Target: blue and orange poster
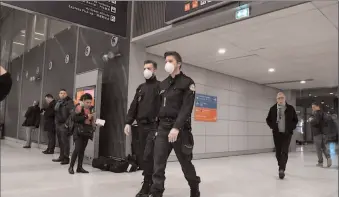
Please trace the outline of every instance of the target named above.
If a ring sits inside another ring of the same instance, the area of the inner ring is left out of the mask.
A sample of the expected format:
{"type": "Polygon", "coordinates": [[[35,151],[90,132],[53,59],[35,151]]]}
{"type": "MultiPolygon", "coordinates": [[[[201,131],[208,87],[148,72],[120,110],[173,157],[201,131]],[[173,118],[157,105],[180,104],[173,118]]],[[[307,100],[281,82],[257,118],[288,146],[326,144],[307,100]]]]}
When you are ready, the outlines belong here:
{"type": "Polygon", "coordinates": [[[197,121],[212,122],[216,122],[217,120],[217,98],[216,96],[212,96],[200,94],[196,94],[195,107],[195,120],[197,121]]]}

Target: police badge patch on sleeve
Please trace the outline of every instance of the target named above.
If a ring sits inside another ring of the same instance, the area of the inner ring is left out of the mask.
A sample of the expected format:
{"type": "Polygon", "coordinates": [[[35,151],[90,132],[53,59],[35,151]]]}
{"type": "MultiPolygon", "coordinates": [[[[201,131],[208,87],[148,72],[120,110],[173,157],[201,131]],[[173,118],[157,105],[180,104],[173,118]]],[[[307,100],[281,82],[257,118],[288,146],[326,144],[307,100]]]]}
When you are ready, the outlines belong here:
{"type": "Polygon", "coordinates": [[[191,91],[195,92],[195,85],[193,84],[191,84],[189,88],[191,91]]]}

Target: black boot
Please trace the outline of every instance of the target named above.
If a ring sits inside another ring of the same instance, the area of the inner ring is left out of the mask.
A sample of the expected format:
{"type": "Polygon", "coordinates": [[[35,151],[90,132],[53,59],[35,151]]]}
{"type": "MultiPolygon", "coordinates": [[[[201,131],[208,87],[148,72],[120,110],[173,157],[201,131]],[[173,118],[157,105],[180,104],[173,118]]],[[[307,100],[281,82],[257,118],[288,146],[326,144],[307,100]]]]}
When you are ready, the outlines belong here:
{"type": "Polygon", "coordinates": [[[81,167],[83,166],[77,168],[77,173],[90,173],[81,167]]]}
{"type": "Polygon", "coordinates": [[[54,159],[51,161],[56,162],[62,162],[64,160],[59,157],[58,159],[54,159]]]}
{"type": "Polygon", "coordinates": [[[191,188],[190,193],[190,197],[200,197],[200,192],[199,187],[193,187],[195,188],[191,188]]]}
{"type": "Polygon", "coordinates": [[[152,185],[152,181],[146,180],[143,183],[143,184],[141,189],[136,196],[137,197],[148,197],[150,194],[151,187],[152,185]]]}
{"type": "Polygon", "coordinates": [[[68,170],[69,174],[74,174],[74,170],[73,167],[70,166],[68,170]]]}
{"type": "Polygon", "coordinates": [[[54,151],[49,149],[46,150],[41,153],[46,154],[54,154],[54,151]]]}
{"type": "Polygon", "coordinates": [[[60,164],[63,165],[68,165],[70,163],[70,159],[68,158],[66,158],[62,160],[60,164]]]}
{"type": "Polygon", "coordinates": [[[284,170],[280,169],[282,170],[279,170],[279,177],[280,179],[284,179],[285,175],[285,174],[284,170]]]}

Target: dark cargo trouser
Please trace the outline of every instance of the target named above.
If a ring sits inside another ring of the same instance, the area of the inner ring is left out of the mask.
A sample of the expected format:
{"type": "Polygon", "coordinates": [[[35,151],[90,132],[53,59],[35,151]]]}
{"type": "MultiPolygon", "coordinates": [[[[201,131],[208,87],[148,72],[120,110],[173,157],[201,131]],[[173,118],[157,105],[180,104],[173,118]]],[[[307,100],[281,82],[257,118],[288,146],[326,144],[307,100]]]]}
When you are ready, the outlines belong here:
{"type": "Polygon", "coordinates": [[[70,136],[68,136],[68,133],[67,128],[66,128],[64,123],[60,124],[57,123],[56,126],[56,130],[59,144],[60,150],[60,154],[59,158],[62,159],[69,159],[70,153],[70,136]]]}
{"type": "MultiPolygon", "coordinates": [[[[155,141],[154,154],[154,165],[153,184],[151,190],[152,193],[162,194],[164,191],[165,171],[168,158],[173,148],[180,164],[185,177],[188,183],[191,188],[198,188],[200,181],[200,177],[197,176],[195,168],[191,161],[192,161],[192,154],[187,155],[183,153],[182,148],[182,141],[180,137],[180,133],[176,142],[172,143],[168,142],[168,136],[172,128],[173,124],[169,125],[169,123],[164,122],[160,122],[157,133],[155,141]]],[[[179,132],[188,132],[188,131],[183,130],[179,132]]]]}
{"type": "Polygon", "coordinates": [[[143,171],[144,180],[147,181],[152,181],[153,167],[154,162],[153,157],[154,142],[155,134],[157,127],[155,123],[144,124],[138,123],[138,132],[139,138],[138,157],[139,161],[138,161],[140,166],[143,171]]]}
{"type": "Polygon", "coordinates": [[[314,141],[318,157],[318,163],[323,163],[323,155],[321,154],[325,153],[324,154],[327,160],[328,158],[329,160],[330,156],[329,151],[326,145],[327,141],[326,143],[326,136],[321,134],[319,135],[314,136],[314,141]]]}

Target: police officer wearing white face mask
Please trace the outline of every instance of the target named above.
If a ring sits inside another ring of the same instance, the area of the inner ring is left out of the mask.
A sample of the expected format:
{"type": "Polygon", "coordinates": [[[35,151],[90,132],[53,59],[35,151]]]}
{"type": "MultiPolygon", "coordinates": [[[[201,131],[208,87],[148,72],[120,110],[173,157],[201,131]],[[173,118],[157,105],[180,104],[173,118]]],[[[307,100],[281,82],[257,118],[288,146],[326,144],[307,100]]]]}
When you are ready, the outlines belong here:
{"type": "Polygon", "coordinates": [[[155,139],[154,156],[154,165],[153,184],[151,190],[152,197],[162,197],[164,192],[165,172],[168,157],[171,151],[174,150],[180,164],[185,177],[191,189],[190,197],[200,197],[199,185],[200,183],[200,177],[197,176],[195,168],[191,161],[194,142],[191,130],[191,115],[195,98],[195,85],[192,79],[181,72],[182,59],[180,55],[174,51],[164,53],[164,58],[166,59],[165,70],[170,74],[165,80],[160,83],[160,96],[161,104],[158,115],[159,125],[155,139]]]}
{"type": "Polygon", "coordinates": [[[138,124],[139,145],[138,150],[138,162],[143,170],[144,182],[140,192],[135,196],[139,197],[148,196],[150,192],[150,188],[152,184],[153,164],[153,158],[154,138],[157,127],[157,116],[159,109],[160,104],[159,93],[159,82],[156,77],[155,74],[157,67],[157,63],[148,59],[144,63],[144,75],[146,82],[142,84],[137,88],[135,96],[133,101],[130,106],[127,116],[126,121],[126,125],[124,131],[126,135],[130,135],[131,131],[131,124],[136,120],[138,124]]]}

